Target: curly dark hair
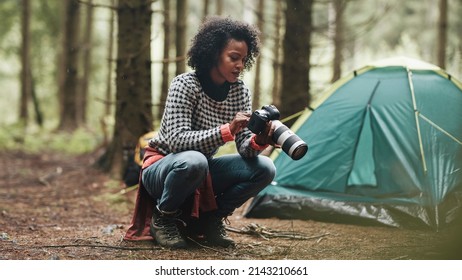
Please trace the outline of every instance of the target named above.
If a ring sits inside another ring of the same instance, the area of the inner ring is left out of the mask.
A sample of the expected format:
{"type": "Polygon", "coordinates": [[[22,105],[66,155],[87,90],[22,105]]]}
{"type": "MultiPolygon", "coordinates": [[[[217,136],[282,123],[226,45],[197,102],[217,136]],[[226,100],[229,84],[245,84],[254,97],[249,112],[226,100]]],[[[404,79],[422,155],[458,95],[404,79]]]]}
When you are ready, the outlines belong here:
{"type": "Polygon", "coordinates": [[[244,70],[249,70],[253,65],[260,52],[259,30],[255,27],[249,24],[231,19],[229,17],[225,18],[215,16],[207,18],[201,26],[191,42],[191,46],[187,54],[188,58],[188,65],[199,73],[206,73],[216,65],[220,54],[230,39],[234,39],[238,41],[245,41],[248,48],[248,54],[244,63],[244,70]]]}

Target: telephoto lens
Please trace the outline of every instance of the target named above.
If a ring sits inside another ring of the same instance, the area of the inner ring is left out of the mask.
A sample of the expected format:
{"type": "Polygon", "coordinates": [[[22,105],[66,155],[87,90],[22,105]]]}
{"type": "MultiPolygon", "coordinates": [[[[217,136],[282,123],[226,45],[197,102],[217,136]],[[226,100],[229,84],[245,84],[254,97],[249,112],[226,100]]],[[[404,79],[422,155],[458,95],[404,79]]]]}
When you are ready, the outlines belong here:
{"type": "Polygon", "coordinates": [[[298,160],[302,158],[306,154],[308,150],[308,145],[304,141],[281,122],[278,120],[273,120],[272,122],[275,126],[275,130],[273,134],[272,139],[275,143],[281,146],[282,150],[294,160],[298,160]]]}

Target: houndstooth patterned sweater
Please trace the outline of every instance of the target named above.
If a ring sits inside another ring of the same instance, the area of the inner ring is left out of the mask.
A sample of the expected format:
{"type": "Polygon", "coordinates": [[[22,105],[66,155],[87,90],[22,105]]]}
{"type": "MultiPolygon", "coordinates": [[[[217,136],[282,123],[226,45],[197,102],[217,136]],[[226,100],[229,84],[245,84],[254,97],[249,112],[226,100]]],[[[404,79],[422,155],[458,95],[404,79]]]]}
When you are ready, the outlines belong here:
{"type": "Polygon", "coordinates": [[[164,154],[175,153],[188,150],[195,150],[204,154],[207,158],[211,158],[217,151],[219,147],[230,141],[235,140],[239,154],[243,157],[256,157],[264,147],[255,143],[252,132],[247,128],[240,131],[234,138],[229,129],[229,124],[238,112],[251,112],[251,98],[249,89],[241,80],[231,85],[227,98],[223,101],[217,101],[209,97],[204,91],[195,72],[178,75],[172,82],[169,89],[167,100],[158,135],[149,141],[149,145],[164,154]]]}

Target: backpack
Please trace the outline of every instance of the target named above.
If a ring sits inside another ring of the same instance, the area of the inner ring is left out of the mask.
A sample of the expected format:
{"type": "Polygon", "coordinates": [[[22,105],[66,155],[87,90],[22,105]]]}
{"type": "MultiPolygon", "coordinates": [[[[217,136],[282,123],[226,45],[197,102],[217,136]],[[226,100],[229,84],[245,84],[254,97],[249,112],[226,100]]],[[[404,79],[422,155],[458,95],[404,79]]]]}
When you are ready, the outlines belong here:
{"type": "Polygon", "coordinates": [[[130,152],[128,156],[128,160],[126,169],[123,178],[125,185],[128,187],[136,185],[139,183],[140,173],[146,146],[147,146],[150,139],[156,136],[157,133],[155,131],[151,131],[141,136],[138,141],[134,151],[130,152]]]}

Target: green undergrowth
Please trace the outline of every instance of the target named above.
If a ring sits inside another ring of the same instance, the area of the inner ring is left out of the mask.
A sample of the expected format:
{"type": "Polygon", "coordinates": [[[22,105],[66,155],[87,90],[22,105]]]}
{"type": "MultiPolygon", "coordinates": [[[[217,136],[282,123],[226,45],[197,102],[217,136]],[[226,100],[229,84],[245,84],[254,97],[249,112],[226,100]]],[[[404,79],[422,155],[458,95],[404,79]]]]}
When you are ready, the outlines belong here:
{"type": "MultiPolygon", "coordinates": [[[[90,129],[86,128],[80,128],[72,132],[60,131],[54,129],[31,127],[33,128],[25,128],[18,124],[0,127],[0,150],[22,150],[28,153],[36,153],[45,151],[54,152],[60,152],[73,155],[84,154],[95,150],[102,142],[102,136],[90,129]]],[[[235,143],[229,142],[220,148],[216,156],[237,153],[235,143]]]]}
{"type": "Polygon", "coordinates": [[[40,128],[25,128],[20,125],[9,125],[0,129],[0,150],[22,150],[28,153],[35,153],[47,151],[54,152],[59,152],[76,155],[86,153],[94,150],[101,142],[101,137],[91,130],[86,128],[80,128],[72,132],[58,131],[52,129],[40,128]]]}

